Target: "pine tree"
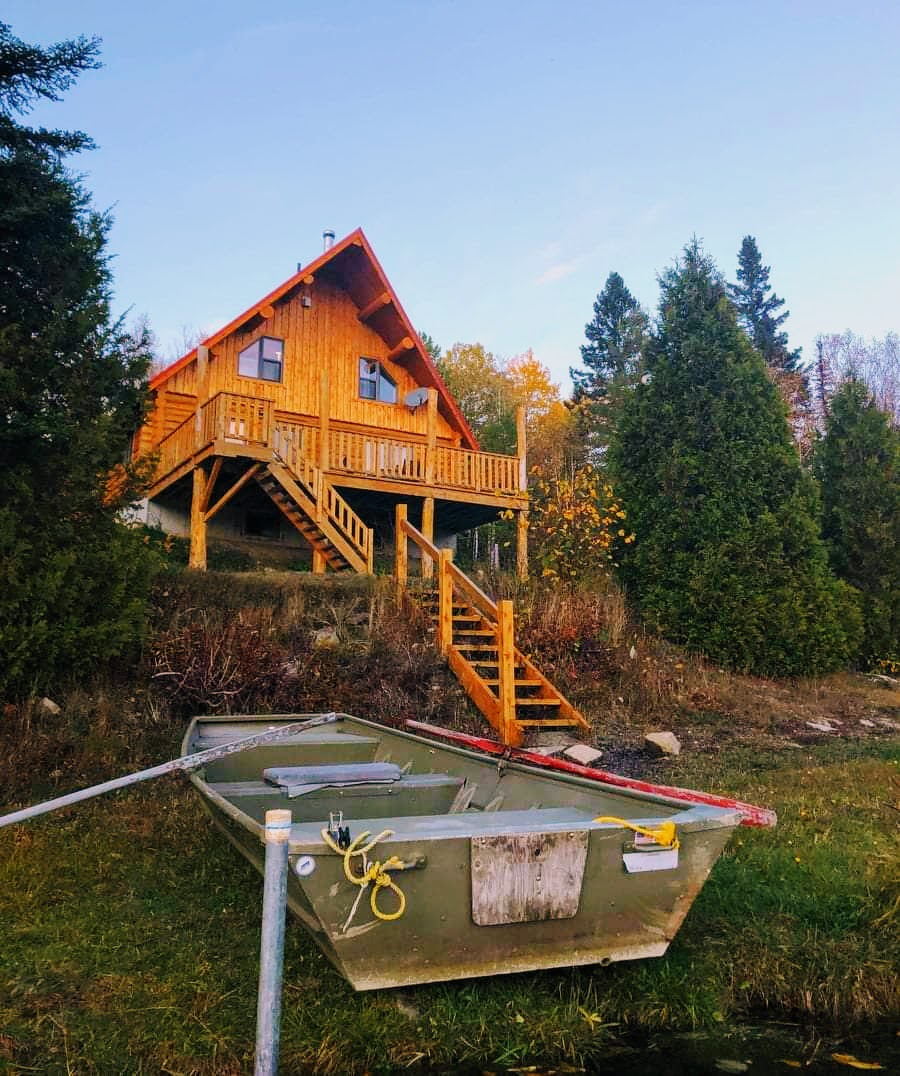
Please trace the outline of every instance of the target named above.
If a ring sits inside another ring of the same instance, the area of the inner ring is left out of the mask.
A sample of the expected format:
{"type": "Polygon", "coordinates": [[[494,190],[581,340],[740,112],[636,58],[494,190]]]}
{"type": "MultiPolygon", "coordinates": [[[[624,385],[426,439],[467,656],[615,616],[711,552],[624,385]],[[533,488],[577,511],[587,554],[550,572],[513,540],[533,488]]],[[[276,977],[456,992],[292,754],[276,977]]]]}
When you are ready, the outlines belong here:
{"type": "Polygon", "coordinates": [[[570,373],[575,387],[575,400],[586,397],[595,400],[606,395],[612,382],[633,376],[638,367],[643,339],[647,324],[646,316],[618,273],[611,272],[602,291],[597,296],[593,306],[593,318],[585,327],[586,344],[581,346],[582,363],[588,370],[571,369],[570,373]]]}
{"type": "Polygon", "coordinates": [[[815,447],[813,466],[821,485],[823,505],[823,533],[828,546],[833,570],[862,594],[865,635],[861,655],[864,662],[873,663],[879,659],[900,659],[900,431],[892,427],[890,417],[876,406],[868,386],[859,379],[846,380],[831,398],[824,436],[815,447]]]}
{"type": "Polygon", "coordinates": [[[648,324],[646,315],[618,273],[612,271],[593,305],[593,318],[585,327],[586,344],[581,346],[582,362],[587,369],[569,369],[574,387],[573,400],[576,428],[585,445],[585,457],[599,463],[605,453],[625,397],[634,387],[640,374],[642,349],[648,324]]]}
{"type": "Polygon", "coordinates": [[[737,284],[729,286],[729,292],[738,312],[740,322],[769,367],[780,371],[797,371],[801,349],[789,350],[787,333],[780,328],[791,312],[775,313],[785,305],[784,300],[775,295],[769,284],[770,266],[764,266],[754,236],[744,236],[738,257],[737,284]]]}
{"type": "Polygon", "coordinates": [[[43,49],[20,42],[0,23],[0,693],[41,688],[76,665],[120,652],[140,635],[150,566],[137,536],[116,524],[116,505],[106,497],[107,474],[126,455],[130,431],[138,426],[145,405],[148,358],[145,337],[133,338],[110,318],[110,277],[104,248],[110,219],[91,210],[86,192],[61,164],[66,153],[90,144],[79,132],[48,131],[19,125],[13,118],[41,98],[56,100],[80,71],[96,66],[97,43],[82,38],[43,49]]]}
{"type": "Polygon", "coordinates": [[[420,338],[426,351],[434,362],[437,363],[441,360],[442,354],[441,348],[433,338],[427,332],[420,332],[420,338]]]}
{"type": "Polygon", "coordinates": [[[815,484],[802,470],[790,438],[785,409],[759,355],[739,327],[723,281],[695,240],[677,265],[662,276],[659,325],[645,349],[647,375],[626,402],[610,452],[610,464],[636,541],[622,560],[623,580],[649,626],[676,642],[692,646],[733,667],[774,675],[811,673],[844,665],[853,653],[859,631],[859,614],[848,588],[831,575],[818,529],[815,484]]]}

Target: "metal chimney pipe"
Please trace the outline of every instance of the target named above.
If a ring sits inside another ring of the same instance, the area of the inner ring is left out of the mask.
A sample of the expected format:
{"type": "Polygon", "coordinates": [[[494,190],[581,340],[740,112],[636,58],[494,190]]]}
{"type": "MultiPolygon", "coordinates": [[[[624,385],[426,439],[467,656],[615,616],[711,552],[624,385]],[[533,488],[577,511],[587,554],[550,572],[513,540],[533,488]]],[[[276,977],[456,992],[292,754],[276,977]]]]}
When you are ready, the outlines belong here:
{"type": "Polygon", "coordinates": [[[335,235],[334,231],[329,229],[323,232],[323,250],[327,251],[334,245],[335,235]]]}

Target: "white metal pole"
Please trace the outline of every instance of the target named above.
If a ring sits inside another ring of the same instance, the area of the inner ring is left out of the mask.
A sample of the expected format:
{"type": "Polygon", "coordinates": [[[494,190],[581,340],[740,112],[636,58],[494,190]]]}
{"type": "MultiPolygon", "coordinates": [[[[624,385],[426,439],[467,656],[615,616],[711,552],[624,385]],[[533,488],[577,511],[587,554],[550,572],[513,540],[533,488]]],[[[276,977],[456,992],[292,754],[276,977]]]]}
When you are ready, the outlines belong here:
{"type": "Polygon", "coordinates": [[[288,857],[292,818],[291,811],[279,809],[265,812],[265,861],[257,1019],[255,1066],[255,1076],[276,1076],[278,1067],[287,881],[288,857]]]}

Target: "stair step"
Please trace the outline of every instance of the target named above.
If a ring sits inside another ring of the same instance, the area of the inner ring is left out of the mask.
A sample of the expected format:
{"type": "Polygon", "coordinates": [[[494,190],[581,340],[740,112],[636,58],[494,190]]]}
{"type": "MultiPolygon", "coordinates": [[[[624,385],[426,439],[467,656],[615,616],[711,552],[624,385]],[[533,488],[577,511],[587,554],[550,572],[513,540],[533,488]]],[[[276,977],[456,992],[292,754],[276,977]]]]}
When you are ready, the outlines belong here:
{"type": "Polygon", "coordinates": [[[456,649],[460,651],[466,651],[482,653],[493,652],[498,652],[498,648],[496,645],[472,643],[464,643],[462,644],[454,644],[456,649]]]}
{"type": "Polygon", "coordinates": [[[468,637],[475,637],[492,638],[496,637],[496,630],[488,629],[472,629],[460,628],[457,634],[468,637]]]}
{"type": "Polygon", "coordinates": [[[559,698],[550,699],[544,698],[532,698],[520,699],[516,698],[516,706],[539,706],[556,707],[562,704],[559,698]]]}
{"type": "Polygon", "coordinates": [[[581,727],[581,723],[575,719],[561,718],[549,718],[545,719],[517,719],[517,724],[522,727],[581,727]]]}
{"type": "MultiPolygon", "coordinates": [[[[517,679],[515,682],[515,687],[540,687],[544,683],[540,680],[530,679],[517,679]]],[[[484,683],[489,686],[499,686],[499,679],[485,679],[484,683]]]]}

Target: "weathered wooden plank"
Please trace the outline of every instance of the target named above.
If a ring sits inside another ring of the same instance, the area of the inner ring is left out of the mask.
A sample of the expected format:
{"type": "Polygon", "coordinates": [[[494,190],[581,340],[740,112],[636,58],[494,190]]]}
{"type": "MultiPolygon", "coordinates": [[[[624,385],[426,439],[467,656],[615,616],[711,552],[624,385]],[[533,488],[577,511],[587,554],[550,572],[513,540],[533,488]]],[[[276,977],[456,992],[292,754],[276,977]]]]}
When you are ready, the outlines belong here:
{"type": "Polygon", "coordinates": [[[562,832],[472,836],[470,848],[473,921],[480,927],[574,917],[578,911],[589,842],[589,830],[583,829],[562,832]]]}

